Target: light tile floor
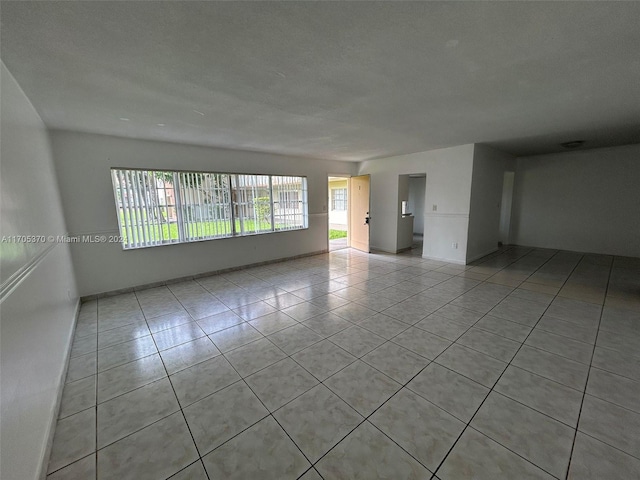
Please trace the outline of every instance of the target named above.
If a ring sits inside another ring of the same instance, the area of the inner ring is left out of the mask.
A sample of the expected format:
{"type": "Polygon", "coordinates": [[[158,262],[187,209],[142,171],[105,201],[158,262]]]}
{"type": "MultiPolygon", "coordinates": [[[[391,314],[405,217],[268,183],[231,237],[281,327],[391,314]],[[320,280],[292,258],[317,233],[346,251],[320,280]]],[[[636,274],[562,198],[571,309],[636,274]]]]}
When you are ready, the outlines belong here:
{"type": "Polygon", "coordinates": [[[640,259],[613,257],[509,246],[468,266],[423,260],[418,249],[402,255],[364,254],[351,249],[143,290],[84,303],[80,313],[49,466],[50,479],[350,479],[617,479],[640,479],[640,259]]]}

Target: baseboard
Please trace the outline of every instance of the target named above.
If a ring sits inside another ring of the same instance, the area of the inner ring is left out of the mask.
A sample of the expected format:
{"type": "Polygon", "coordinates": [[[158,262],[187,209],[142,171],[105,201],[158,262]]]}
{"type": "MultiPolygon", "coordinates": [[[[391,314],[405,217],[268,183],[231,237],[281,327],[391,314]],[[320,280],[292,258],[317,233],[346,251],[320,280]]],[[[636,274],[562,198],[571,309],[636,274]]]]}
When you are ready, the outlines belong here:
{"type": "Polygon", "coordinates": [[[81,297],[80,301],[84,302],[132,292],[145,290],[156,287],[169,285],[185,281],[193,280],[220,274],[243,270],[271,264],[281,263],[287,261],[329,253],[328,249],[321,250],[299,255],[281,258],[239,266],[205,272],[193,275],[172,278],[167,280],[138,285],[81,297]]]}
{"type": "Polygon", "coordinates": [[[422,257],[423,259],[439,261],[444,262],[461,265],[466,265],[466,262],[464,261],[452,259],[436,257],[432,256],[423,255],[422,257]]]}
{"type": "Polygon", "coordinates": [[[53,410],[53,414],[48,428],[47,437],[44,454],[40,465],[38,478],[41,480],[46,480],[47,471],[56,428],[59,415],[64,387],[69,365],[71,352],[81,305],[80,298],[76,303],[73,323],[65,355],[65,362],[63,370],[59,379],[57,397],[53,410]]]}
{"type": "Polygon", "coordinates": [[[370,245],[370,252],[373,253],[377,253],[394,254],[397,252],[385,249],[372,245],[370,245]]]}
{"type": "Polygon", "coordinates": [[[474,256],[470,258],[467,258],[467,264],[484,257],[493,253],[494,253],[500,249],[496,247],[485,252],[474,256]]]}

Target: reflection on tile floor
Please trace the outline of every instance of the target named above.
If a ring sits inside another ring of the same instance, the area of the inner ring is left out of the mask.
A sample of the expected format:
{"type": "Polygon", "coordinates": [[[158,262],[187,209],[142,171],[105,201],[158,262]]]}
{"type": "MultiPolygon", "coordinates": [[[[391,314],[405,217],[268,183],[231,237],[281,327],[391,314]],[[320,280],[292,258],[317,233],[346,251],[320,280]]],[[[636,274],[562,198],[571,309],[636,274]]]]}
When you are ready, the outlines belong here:
{"type": "Polygon", "coordinates": [[[466,267],[422,259],[418,248],[400,255],[365,254],[351,249],[167,285],[83,303],[79,318],[48,471],[50,479],[347,479],[352,478],[443,479],[640,479],[640,259],[516,247],[507,247],[466,267]]]}

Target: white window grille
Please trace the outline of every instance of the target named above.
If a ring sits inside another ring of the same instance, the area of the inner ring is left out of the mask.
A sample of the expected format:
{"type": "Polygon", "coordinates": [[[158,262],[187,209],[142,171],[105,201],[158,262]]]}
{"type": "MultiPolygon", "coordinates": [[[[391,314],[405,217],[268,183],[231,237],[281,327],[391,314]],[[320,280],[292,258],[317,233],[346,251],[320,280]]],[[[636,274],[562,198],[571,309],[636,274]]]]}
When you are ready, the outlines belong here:
{"type": "Polygon", "coordinates": [[[273,206],[273,210],[274,226],[275,230],[290,230],[308,228],[308,204],[307,183],[305,177],[283,176],[272,176],[273,206]]]}
{"type": "Polygon", "coordinates": [[[273,231],[273,219],[271,213],[272,198],[271,193],[270,176],[262,175],[247,175],[237,174],[232,176],[232,197],[235,220],[235,233],[239,235],[243,235],[269,232],[273,231]]]}
{"type": "Polygon", "coordinates": [[[115,169],[111,170],[119,228],[124,249],[129,249],[247,235],[308,228],[307,181],[305,177],[152,170],[115,169]]]}
{"type": "Polygon", "coordinates": [[[332,209],[334,211],[347,211],[347,188],[339,188],[337,189],[331,189],[331,193],[332,209]]]}

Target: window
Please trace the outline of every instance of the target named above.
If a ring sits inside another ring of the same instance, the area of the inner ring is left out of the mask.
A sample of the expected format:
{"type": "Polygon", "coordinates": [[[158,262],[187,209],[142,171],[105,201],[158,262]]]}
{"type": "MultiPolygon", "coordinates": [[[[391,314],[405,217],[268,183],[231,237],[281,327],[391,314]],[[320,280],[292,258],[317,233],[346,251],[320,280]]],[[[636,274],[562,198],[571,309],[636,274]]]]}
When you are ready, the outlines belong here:
{"type": "Polygon", "coordinates": [[[331,189],[331,200],[332,210],[337,211],[347,211],[347,188],[340,188],[338,189],[331,189]]]}
{"type": "Polygon", "coordinates": [[[273,203],[274,221],[276,225],[276,230],[288,230],[306,228],[308,221],[307,190],[305,177],[283,176],[272,176],[272,183],[274,200],[273,203]]]}
{"type": "Polygon", "coordinates": [[[280,207],[284,208],[293,209],[299,209],[299,199],[297,191],[279,191],[279,203],[280,207]]]}
{"type": "Polygon", "coordinates": [[[150,170],[111,169],[119,227],[123,248],[128,249],[246,235],[308,228],[307,181],[305,177],[216,173],[204,172],[185,172],[150,170]]]}

